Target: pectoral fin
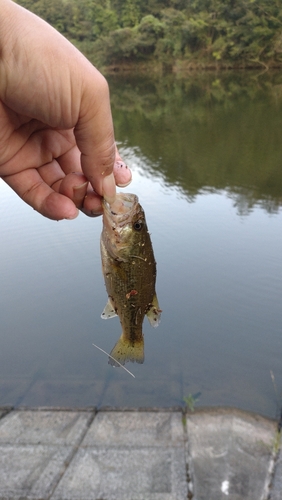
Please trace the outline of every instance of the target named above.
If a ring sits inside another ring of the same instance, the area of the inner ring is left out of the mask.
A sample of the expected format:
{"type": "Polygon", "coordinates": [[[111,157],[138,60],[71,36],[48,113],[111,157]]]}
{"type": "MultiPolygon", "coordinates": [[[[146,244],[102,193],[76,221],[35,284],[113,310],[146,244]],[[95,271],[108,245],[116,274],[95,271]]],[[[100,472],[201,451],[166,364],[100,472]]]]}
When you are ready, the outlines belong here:
{"type": "Polygon", "coordinates": [[[114,308],[113,307],[111,302],[110,299],[109,299],[101,315],[101,318],[104,319],[109,319],[113,317],[117,316],[117,315],[114,308]]]}
{"type": "Polygon", "coordinates": [[[151,326],[156,327],[159,325],[162,311],[159,307],[157,296],[155,295],[148,311],[146,314],[151,326]]]}
{"type": "Polygon", "coordinates": [[[113,357],[108,359],[108,363],[114,366],[118,367],[119,365],[111,358],[113,358],[117,360],[123,366],[127,361],[136,362],[142,364],[144,361],[144,343],[143,336],[136,341],[133,342],[125,338],[122,334],[118,341],[109,355],[113,357]]]}

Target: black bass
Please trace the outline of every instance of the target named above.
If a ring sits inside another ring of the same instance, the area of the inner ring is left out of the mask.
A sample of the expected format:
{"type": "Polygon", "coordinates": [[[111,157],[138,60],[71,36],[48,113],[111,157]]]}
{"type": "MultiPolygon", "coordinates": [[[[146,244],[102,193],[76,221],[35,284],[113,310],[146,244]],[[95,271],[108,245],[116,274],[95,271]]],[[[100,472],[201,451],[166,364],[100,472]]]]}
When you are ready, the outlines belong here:
{"type": "MultiPolygon", "coordinates": [[[[128,361],[144,363],[144,342],[142,330],[143,319],[146,314],[150,323],[154,327],[159,325],[161,311],[159,307],[155,290],[156,274],[156,266],[150,237],[146,223],[144,211],[140,205],[135,194],[118,193],[114,204],[110,205],[104,201],[103,226],[101,237],[101,248],[102,266],[106,288],[108,295],[108,302],[101,316],[104,320],[118,315],[122,328],[122,333],[110,355],[123,365],[128,361]]],[[[108,362],[114,366],[119,366],[110,357],[108,362]]]]}

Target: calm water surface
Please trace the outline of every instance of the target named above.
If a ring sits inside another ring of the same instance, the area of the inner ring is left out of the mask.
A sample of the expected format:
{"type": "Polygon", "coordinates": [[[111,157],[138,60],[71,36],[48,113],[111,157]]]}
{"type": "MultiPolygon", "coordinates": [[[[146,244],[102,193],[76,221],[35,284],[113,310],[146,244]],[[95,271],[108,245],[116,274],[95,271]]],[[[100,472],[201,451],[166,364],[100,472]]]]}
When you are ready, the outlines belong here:
{"type": "Polygon", "coordinates": [[[26,205],[1,181],[0,186],[0,283],[0,404],[58,406],[123,406],[182,405],[184,397],[201,393],[197,405],[230,405],[276,417],[282,391],[282,212],[282,78],[280,74],[264,75],[249,73],[195,76],[178,79],[171,76],[153,80],[137,77],[111,77],[110,82],[116,135],[122,154],[133,171],[133,182],[127,190],[138,195],[145,210],[158,267],[157,292],[163,313],[160,328],[154,329],[144,319],[145,365],[126,365],[135,375],[135,380],[123,370],[108,365],[106,356],[92,346],[93,342],[109,353],[121,333],[118,318],[103,322],[100,316],[107,299],[101,271],[99,243],[102,218],[90,219],[82,214],[74,221],[53,222],[43,218],[26,205]]]}

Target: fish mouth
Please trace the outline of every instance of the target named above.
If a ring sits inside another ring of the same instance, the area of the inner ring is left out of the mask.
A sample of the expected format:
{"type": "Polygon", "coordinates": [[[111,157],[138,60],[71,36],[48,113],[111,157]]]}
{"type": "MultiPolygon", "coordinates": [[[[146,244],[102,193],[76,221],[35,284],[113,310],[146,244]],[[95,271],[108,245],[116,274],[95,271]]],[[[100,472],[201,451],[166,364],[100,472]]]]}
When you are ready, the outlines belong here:
{"type": "Polygon", "coordinates": [[[122,227],[130,220],[137,207],[138,203],[139,203],[138,198],[136,195],[128,193],[118,193],[115,200],[113,204],[110,204],[104,200],[103,201],[104,215],[106,220],[112,224],[115,228],[122,227]]]}

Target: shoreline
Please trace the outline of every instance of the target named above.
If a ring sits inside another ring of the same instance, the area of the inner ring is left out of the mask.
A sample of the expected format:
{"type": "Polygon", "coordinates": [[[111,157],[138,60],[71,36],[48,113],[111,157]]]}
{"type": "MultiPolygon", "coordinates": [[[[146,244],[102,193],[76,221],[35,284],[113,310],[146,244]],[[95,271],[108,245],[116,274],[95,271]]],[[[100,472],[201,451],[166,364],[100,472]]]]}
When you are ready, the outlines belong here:
{"type": "MultiPolygon", "coordinates": [[[[235,65],[230,63],[224,63],[220,64],[188,61],[176,61],[170,64],[148,61],[149,62],[135,63],[137,62],[114,64],[99,67],[99,70],[106,75],[119,74],[148,74],[152,75],[172,74],[177,75],[197,73],[210,73],[208,72],[222,73],[230,71],[239,72],[261,71],[261,75],[268,72],[282,70],[282,64],[275,63],[269,65],[259,64],[245,64],[243,63],[235,65]]],[[[89,58],[90,55],[85,54],[89,58]]]]}

